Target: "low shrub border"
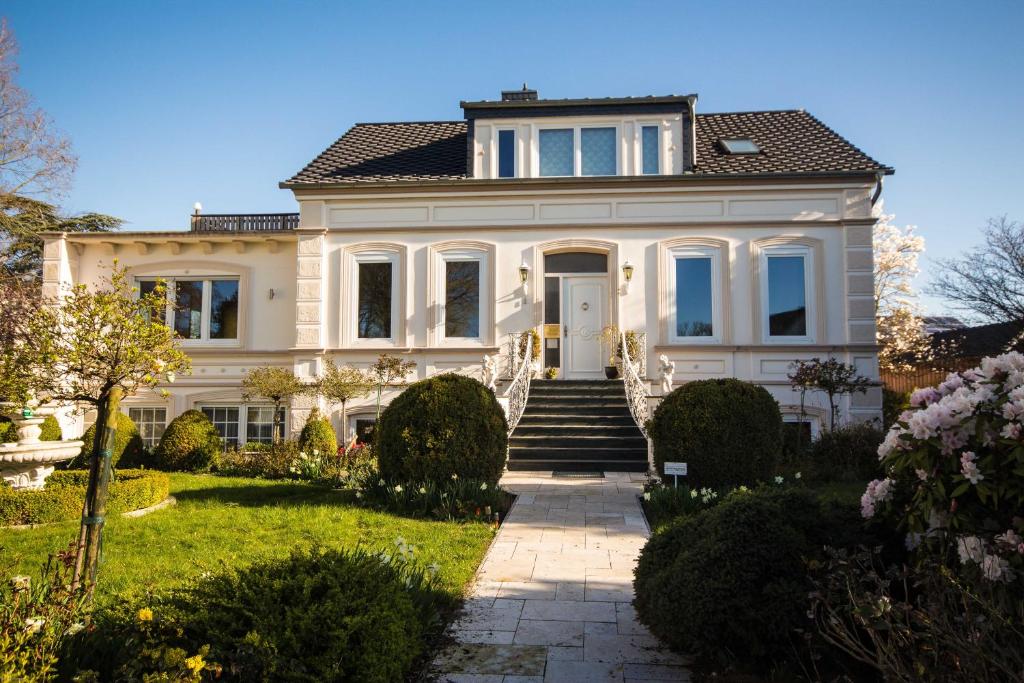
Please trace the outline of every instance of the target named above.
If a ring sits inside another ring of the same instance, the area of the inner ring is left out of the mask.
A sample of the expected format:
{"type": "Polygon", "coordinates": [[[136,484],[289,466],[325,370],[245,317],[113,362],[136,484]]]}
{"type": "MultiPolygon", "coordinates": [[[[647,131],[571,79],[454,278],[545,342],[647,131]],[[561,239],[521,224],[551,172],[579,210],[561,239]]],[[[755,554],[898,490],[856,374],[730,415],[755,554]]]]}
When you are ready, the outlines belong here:
{"type": "MultiPolygon", "coordinates": [[[[81,515],[89,472],[79,470],[57,471],[47,479],[45,488],[41,490],[24,490],[16,491],[8,487],[0,487],[0,526],[40,524],[75,519],[81,515]]],[[[116,470],[110,486],[107,507],[108,514],[116,514],[150,507],[166,499],[169,494],[169,478],[166,473],[148,470],[116,470]]]]}

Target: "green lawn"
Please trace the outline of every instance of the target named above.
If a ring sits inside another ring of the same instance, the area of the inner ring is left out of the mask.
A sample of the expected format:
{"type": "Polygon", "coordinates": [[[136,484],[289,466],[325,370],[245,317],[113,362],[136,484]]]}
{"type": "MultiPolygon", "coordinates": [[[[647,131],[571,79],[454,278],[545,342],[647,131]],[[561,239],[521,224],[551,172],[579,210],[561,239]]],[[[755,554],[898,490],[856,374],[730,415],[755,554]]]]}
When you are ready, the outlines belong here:
{"type": "MultiPolygon", "coordinates": [[[[317,544],[327,547],[391,548],[399,535],[416,547],[416,560],[426,565],[437,562],[445,589],[460,595],[482,558],[494,534],[488,525],[476,522],[457,523],[413,519],[363,509],[352,504],[350,494],[301,483],[202,475],[172,474],[171,489],[179,504],[140,518],[128,519],[116,516],[108,520],[103,536],[103,556],[97,589],[100,600],[165,585],[225,566],[240,566],[260,559],[286,555],[294,548],[317,544]]],[[[0,570],[35,575],[48,554],[63,548],[78,534],[77,521],[29,530],[0,530],[0,570]]]]}

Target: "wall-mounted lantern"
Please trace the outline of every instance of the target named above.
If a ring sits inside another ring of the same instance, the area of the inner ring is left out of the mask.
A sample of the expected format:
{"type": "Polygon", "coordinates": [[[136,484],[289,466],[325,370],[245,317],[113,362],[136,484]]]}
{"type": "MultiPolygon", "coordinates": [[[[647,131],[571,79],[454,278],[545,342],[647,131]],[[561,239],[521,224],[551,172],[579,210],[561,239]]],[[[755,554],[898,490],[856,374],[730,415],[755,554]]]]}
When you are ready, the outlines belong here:
{"type": "Polygon", "coordinates": [[[625,286],[625,292],[628,293],[629,291],[630,283],[632,279],[634,271],[634,267],[628,259],[622,264],[622,270],[625,286]]]}
{"type": "Polygon", "coordinates": [[[520,280],[522,287],[524,296],[528,295],[528,283],[530,271],[530,268],[524,259],[518,269],[520,280]]]}

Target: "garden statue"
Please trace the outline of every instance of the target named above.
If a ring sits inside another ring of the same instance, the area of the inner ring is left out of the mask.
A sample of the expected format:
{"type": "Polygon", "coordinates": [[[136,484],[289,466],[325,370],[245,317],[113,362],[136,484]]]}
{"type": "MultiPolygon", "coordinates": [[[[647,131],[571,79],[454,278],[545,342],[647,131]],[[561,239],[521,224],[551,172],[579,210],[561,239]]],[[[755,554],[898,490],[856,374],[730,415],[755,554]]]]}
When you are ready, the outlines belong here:
{"type": "Polygon", "coordinates": [[[659,368],[661,375],[661,391],[662,395],[666,395],[672,392],[673,386],[673,377],[675,369],[675,362],[669,360],[667,356],[662,354],[659,358],[660,363],[659,368]]]}
{"type": "Polygon", "coordinates": [[[493,392],[496,392],[496,384],[498,377],[498,359],[497,355],[489,355],[485,354],[483,358],[483,382],[487,388],[493,392]]]}

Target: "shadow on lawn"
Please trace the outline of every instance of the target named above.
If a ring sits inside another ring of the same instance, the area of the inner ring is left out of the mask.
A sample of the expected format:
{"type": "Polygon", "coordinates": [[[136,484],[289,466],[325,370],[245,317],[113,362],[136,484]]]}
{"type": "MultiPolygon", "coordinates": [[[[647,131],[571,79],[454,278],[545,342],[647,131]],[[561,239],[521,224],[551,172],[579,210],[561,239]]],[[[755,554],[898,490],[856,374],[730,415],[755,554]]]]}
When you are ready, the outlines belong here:
{"type": "Polygon", "coordinates": [[[280,505],[306,505],[310,504],[323,505],[352,505],[355,501],[354,492],[294,483],[281,482],[271,486],[215,486],[177,491],[172,494],[181,503],[216,503],[249,507],[280,505]]]}

